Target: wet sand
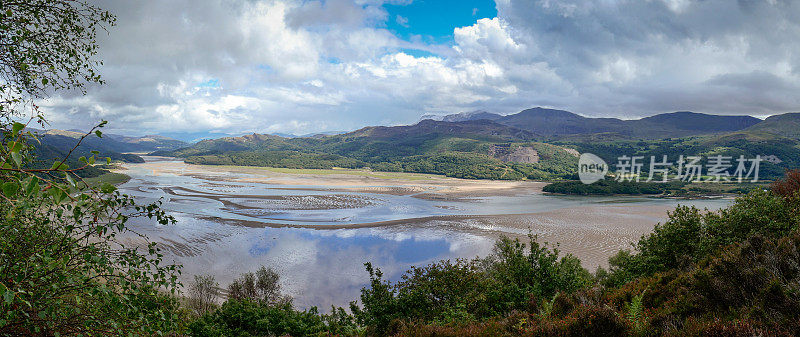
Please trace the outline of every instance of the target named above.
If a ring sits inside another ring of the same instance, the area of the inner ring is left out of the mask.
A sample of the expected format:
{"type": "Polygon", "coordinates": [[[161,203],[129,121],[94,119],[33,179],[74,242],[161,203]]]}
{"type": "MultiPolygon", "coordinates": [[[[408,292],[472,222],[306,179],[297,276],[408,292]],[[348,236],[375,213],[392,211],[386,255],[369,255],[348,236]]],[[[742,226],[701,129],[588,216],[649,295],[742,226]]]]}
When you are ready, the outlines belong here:
{"type": "MultiPolygon", "coordinates": [[[[148,163],[135,165],[153,175],[188,176],[204,180],[209,193],[179,186],[163,189],[176,197],[192,196],[215,200],[222,203],[226,210],[234,214],[257,216],[258,220],[247,220],[216,216],[206,216],[198,218],[228,225],[250,228],[302,228],[320,230],[331,230],[373,228],[428,228],[451,231],[495,239],[503,235],[526,240],[529,233],[537,236],[537,241],[558,244],[561,251],[579,257],[586,268],[593,270],[600,266],[607,266],[607,259],[621,249],[632,249],[631,243],[650,232],[656,224],[665,220],[669,211],[675,208],[676,202],[672,201],[640,203],[599,203],[533,212],[501,214],[464,214],[438,215],[368,222],[347,222],[339,224],[289,223],[270,217],[271,211],[290,209],[295,210],[354,209],[369,206],[370,199],[335,194],[349,192],[407,196],[426,200],[463,202],[486,197],[508,197],[520,195],[541,195],[544,182],[466,180],[432,175],[396,173],[385,174],[360,170],[320,170],[318,174],[311,170],[275,170],[263,168],[195,165],[165,161],[160,158],[148,158],[148,163]],[[289,191],[326,191],[329,195],[301,196],[228,195],[237,186],[232,183],[254,183],[276,185],[289,191]],[[257,214],[253,213],[263,207],[270,210],[257,214]]],[[[193,243],[169,239],[161,240],[178,254],[193,254],[193,243]]],[[[183,199],[175,198],[175,202],[188,202],[183,199]]]]}
{"type": "MultiPolygon", "coordinates": [[[[222,186],[227,182],[266,183],[275,185],[298,186],[326,186],[325,190],[333,192],[340,191],[400,195],[411,195],[418,198],[449,199],[515,195],[522,193],[539,193],[547,183],[532,181],[498,181],[461,179],[429,174],[403,173],[387,173],[346,169],[326,170],[285,170],[277,171],[269,168],[234,166],[223,166],[184,164],[176,165],[170,161],[155,161],[137,165],[152,171],[153,175],[164,174],[174,174],[191,176],[215,182],[222,186]],[[242,174],[248,177],[226,178],[231,174],[242,174]],[[320,171],[320,173],[306,173],[320,171]]],[[[308,189],[287,187],[287,189],[299,190],[308,189]]]]}

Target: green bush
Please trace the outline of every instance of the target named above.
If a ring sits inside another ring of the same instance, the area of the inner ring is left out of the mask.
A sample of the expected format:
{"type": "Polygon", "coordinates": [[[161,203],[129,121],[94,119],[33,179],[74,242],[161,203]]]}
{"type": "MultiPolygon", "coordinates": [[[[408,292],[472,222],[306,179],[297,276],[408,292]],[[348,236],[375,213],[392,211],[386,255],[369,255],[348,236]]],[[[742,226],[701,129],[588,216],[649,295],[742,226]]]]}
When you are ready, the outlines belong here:
{"type": "Polygon", "coordinates": [[[669,219],[663,224],[657,225],[652,233],[645,236],[636,244],[637,253],[622,251],[609,260],[611,274],[604,275],[604,284],[617,286],[642,276],[648,276],[671,269],[682,269],[692,265],[727,245],[738,242],[757,234],[773,237],[780,237],[788,234],[800,226],[800,215],[792,210],[798,208],[796,199],[785,199],[763,190],[755,190],[745,195],[739,196],[731,206],[716,212],[699,210],[693,207],[679,206],[669,214],[669,219]]]}
{"type": "Polygon", "coordinates": [[[534,237],[530,237],[530,248],[517,240],[512,240],[504,237],[497,241],[494,253],[485,259],[448,261],[442,261],[422,267],[413,267],[402,276],[402,280],[393,284],[384,280],[381,271],[373,268],[371,264],[366,264],[370,277],[370,286],[362,290],[361,298],[362,306],[350,305],[360,324],[369,327],[371,332],[377,335],[391,334],[394,321],[409,321],[456,325],[506,315],[515,310],[530,309],[532,301],[536,306],[540,300],[550,300],[557,293],[571,293],[588,285],[592,276],[580,266],[580,261],[569,255],[561,257],[558,250],[539,245],[534,237]]]}
{"type": "MultiPolygon", "coordinates": [[[[120,236],[131,233],[126,224],[132,217],[145,217],[164,225],[174,222],[157,204],[137,205],[131,197],[121,195],[113,185],[104,184],[96,188],[82,179],[104,172],[94,166],[97,154],[82,146],[84,140],[102,136],[103,122],[68,147],[68,151],[57,152],[58,161],[43,152],[54,148],[40,143],[37,134],[28,130],[37,125],[46,125],[45,117],[38,108],[39,101],[56,90],[71,89],[80,94],[91,83],[102,82],[96,70],[101,61],[93,59],[97,51],[96,32],[114,24],[115,16],[85,1],[49,0],[0,2],[0,23],[3,45],[0,49],[0,141],[0,302],[0,336],[25,336],[158,335],[183,333],[187,314],[177,299],[179,266],[164,264],[162,255],[154,244],[147,241],[137,246],[126,245],[120,236]],[[25,122],[19,121],[26,116],[33,116],[25,122]]],[[[140,160],[139,156],[118,154],[120,159],[140,160]]]]}
{"type": "Polygon", "coordinates": [[[610,178],[607,178],[590,184],[585,184],[579,181],[554,182],[547,185],[543,188],[543,192],[552,193],[578,195],[613,195],[617,194],[638,195],[673,194],[679,192],[686,183],[679,181],[665,183],[651,182],[647,182],[617,181],[610,178]]]}
{"type": "Polygon", "coordinates": [[[295,310],[289,303],[275,306],[251,301],[227,300],[218,310],[204,315],[189,324],[189,335],[200,337],[223,336],[278,336],[355,335],[358,331],[351,317],[341,309],[335,310],[329,315],[321,315],[315,307],[304,311],[295,310]]]}

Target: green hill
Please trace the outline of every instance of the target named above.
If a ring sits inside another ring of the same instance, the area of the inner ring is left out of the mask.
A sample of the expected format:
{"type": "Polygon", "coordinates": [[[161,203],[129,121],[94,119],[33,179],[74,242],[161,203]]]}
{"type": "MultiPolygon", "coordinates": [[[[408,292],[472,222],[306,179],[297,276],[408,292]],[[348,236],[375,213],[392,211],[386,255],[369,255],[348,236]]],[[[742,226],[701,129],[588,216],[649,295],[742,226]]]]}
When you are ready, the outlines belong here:
{"type": "MultiPolygon", "coordinates": [[[[484,119],[455,122],[424,120],[414,125],[387,127],[382,126],[366,127],[349,133],[309,138],[289,138],[259,134],[202,141],[190,147],[171,151],[159,151],[154,154],[181,157],[190,163],[228,165],[264,166],[295,168],[370,168],[376,170],[444,174],[453,177],[495,179],[546,179],[573,178],[577,167],[576,153],[567,149],[596,154],[612,165],[623,155],[661,158],[665,154],[673,163],[681,156],[729,156],[735,159],[742,155],[748,158],[774,156],[779,162],[762,162],[759,174],[765,180],[781,176],[786,169],[800,167],[800,139],[791,136],[799,132],[793,127],[800,114],[789,114],[771,117],[764,121],[748,116],[722,116],[685,112],[662,114],[638,120],[622,120],[610,118],[587,118],[562,110],[533,108],[492,121],[484,119]],[[491,152],[498,146],[512,150],[521,148],[536,152],[539,160],[534,163],[517,162],[491,152]]],[[[642,171],[648,172],[647,164],[642,171]]]]}
{"type": "Polygon", "coordinates": [[[800,113],[797,112],[793,113],[789,113],[771,116],[767,118],[763,121],[744,130],[743,131],[751,133],[767,133],[789,138],[800,139],[800,113]]]}
{"type": "Polygon", "coordinates": [[[453,177],[487,179],[544,179],[570,176],[577,162],[576,155],[558,146],[535,142],[536,134],[487,121],[444,122],[425,120],[415,125],[390,127],[369,127],[345,134],[312,138],[287,138],[259,134],[202,141],[191,147],[173,151],[158,151],[153,154],[183,157],[188,163],[229,165],[264,166],[295,168],[330,168],[334,167],[357,168],[370,168],[374,170],[442,174],[453,177]],[[539,161],[535,163],[508,162],[490,155],[490,149],[497,144],[507,145],[515,149],[519,147],[530,148],[538,153],[539,161]]]}
{"type": "MultiPolygon", "coordinates": [[[[148,135],[140,137],[133,137],[108,133],[103,133],[103,138],[89,137],[83,141],[93,146],[113,149],[114,152],[150,152],[160,150],[172,150],[188,146],[185,142],[167,137],[155,135],[148,135]]],[[[72,130],[67,130],[51,129],[46,131],[38,130],[33,130],[44,136],[60,136],[70,138],[76,140],[85,134],[85,132],[72,130]]]]}
{"type": "MultiPolygon", "coordinates": [[[[145,162],[140,156],[125,152],[146,152],[161,149],[173,149],[188,145],[183,142],[160,136],[130,137],[104,133],[102,138],[93,134],[83,139],[80,146],[76,148],[67,160],[67,164],[71,167],[78,167],[83,165],[77,161],[81,157],[89,157],[93,155],[92,151],[99,151],[97,158],[110,158],[114,161],[137,163],[145,162]]],[[[76,131],[53,129],[49,130],[31,130],[38,134],[39,143],[35,143],[33,150],[36,154],[37,161],[28,165],[32,167],[39,168],[49,167],[55,160],[63,160],[85,133],[76,131]]],[[[95,177],[108,172],[99,167],[90,167],[83,170],[79,173],[85,177],[95,177]]]]}

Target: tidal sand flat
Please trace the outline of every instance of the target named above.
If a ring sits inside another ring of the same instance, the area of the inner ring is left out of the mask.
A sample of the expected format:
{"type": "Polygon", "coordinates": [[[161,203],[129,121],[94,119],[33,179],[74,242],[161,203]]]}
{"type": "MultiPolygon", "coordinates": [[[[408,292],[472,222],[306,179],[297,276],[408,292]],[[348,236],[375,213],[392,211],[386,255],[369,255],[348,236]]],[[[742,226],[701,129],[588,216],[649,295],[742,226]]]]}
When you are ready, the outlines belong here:
{"type": "Polygon", "coordinates": [[[145,157],[146,163],[125,165],[121,172],[130,175],[132,180],[120,186],[121,190],[144,201],[162,200],[165,209],[178,219],[178,225],[163,226],[144,221],[133,222],[134,229],[160,244],[171,260],[183,264],[183,280],[188,281],[196,274],[212,274],[225,286],[237,275],[265,264],[280,271],[290,292],[301,306],[344,305],[357,296],[367,280],[363,264],[370,261],[392,279],[397,279],[410,265],[422,265],[439,259],[472,258],[489,254],[496,239],[502,235],[527,239],[528,234],[536,235],[539,242],[558,244],[562,252],[576,255],[590,271],[607,264],[607,258],[652,230],[654,225],[665,220],[668,212],[679,204],[695,205],[700,208],[718,209],[728,204],[730,200],[675,200],[638,197],[579,197],[542,194],[542,182],[465,180],[425,174],[387,173],[358,170],[301,170],[242,167],[191,165],[171,158],[145,157]]]}

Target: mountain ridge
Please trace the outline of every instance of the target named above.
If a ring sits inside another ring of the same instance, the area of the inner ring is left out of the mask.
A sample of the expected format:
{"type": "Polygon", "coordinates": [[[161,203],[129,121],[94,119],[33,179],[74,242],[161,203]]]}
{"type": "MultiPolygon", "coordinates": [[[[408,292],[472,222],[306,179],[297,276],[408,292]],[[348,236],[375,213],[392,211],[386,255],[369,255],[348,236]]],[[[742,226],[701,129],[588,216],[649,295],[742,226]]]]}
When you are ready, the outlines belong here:
{"type": "Polygon", "coordinates": [[[616,118],[598,118],[586,117],[564,110],[550,109],[537,107],[524,110],[515,114],[504,116],[496,121],[502,124],[550,137],[556,137],[570,135],[577,135],[615,133],[626,137],[651,139],[692,136],[739,131],[757,124],[762,121],[752,116],[715,115],[685,111],[664,113],[633,120],[624,120],[616,118]]]}
{"type": "MultiPolygon", "coordinates": [[[[201,141],[189,147],[171,151],[159,151],[152,154],[179,157],[190,163],[201,164],[267,166],[298,168],[368,168],[380,171],[395,171],[442,174],[454,177],[493,179],[574,179],[578,153],[594,153],[611,162],[621,155],[659,156],[702,155],[716,154],[734,157],[740,156],[775,155],[785,163],[780,165],[765,163],[761,170],[770,177],[779,176],[785,168],[800,162],[800,138],[790,120],[800,124],[800,114],[769,118],[764,121],[748,116],[725,116],[682,111],[660,114],[635,120],[584,117],[565,110],[547,109],[538,107],[501,117],[495,121],[480,119],[451,122],[426,119],[412,125],[390,126],[368,126],[348,133],[310,138],[287,138],[265,134],[255,134],[201,141]],[[501,154],[520,152],[542,160],[509,161],[501,154]]],[[[480,116],[480,112],[462,117],[480,116]]]]}

